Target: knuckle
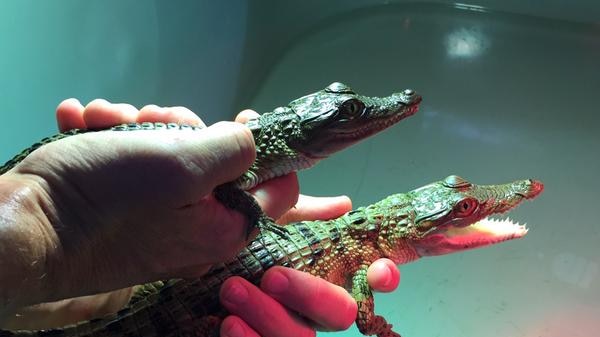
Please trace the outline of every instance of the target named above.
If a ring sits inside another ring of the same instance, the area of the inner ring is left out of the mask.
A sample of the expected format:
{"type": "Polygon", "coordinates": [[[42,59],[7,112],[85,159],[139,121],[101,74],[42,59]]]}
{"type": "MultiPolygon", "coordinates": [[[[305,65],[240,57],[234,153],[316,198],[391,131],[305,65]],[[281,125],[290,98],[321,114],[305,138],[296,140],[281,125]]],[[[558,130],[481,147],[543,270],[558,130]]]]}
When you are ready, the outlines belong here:
{"type": "Polygon", "coordinates": [[[160,110],[161,108],[158,106],[154,104],[150,104],[143,106],[140,110],[140,112],[146,112],[144,113],[152,112],[156,112],[160,110]]]}
{"type": "Polygon", "coordinates": [[[109,103],[107,100],[99,98],[96,98],[89,102],[86,106],[86,108],[95,107],[96,107],[108,104],[109,103]]]}

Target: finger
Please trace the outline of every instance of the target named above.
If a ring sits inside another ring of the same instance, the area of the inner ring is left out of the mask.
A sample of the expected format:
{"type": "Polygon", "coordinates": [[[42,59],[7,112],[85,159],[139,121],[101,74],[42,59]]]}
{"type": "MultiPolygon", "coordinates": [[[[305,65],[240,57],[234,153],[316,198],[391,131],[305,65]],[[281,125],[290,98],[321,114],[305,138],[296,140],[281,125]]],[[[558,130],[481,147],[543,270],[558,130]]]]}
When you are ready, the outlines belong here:
{"type": "Polygon", "coordinates": [[[191,125],[201,127],[207,127],[204,123],[195,113],[188,109],[180,106],[170,107],[161,107],[154,105],[147,105],[140,110],[137,121],[140,122],[152,122],[173,123],[191,125]]]}
{"type": "Polygon", "coordinates": [[[231,315],[225,318],[221,325],[220,332],[220,337],[260,337],[260,335],[244,322],[240,317],[231,315]]]}
{"type": "Polygon", "coordinates": [[[194,133],[194,141],[190,142],[184,141],[180,143],[186,150],[181,158],[191,170],[199,172],[197,182],[206,186],[194,186],[201,189],[200,195],[206,195],[206,188],[211,191],[218,185],[235,180],[248,169],[255,159],[256,153],[254,146],[254,140],[251,131],[244,125],[233,122],[219,122],[194,133]]]}
{"type": "Polygon", "coordinates": [[[352,205],[351,201],[347,196],[327,197],[315,197],[303,195],[300,195],[297,202],[294,207],[290,209],[284,214],[278,218],[277,223],[283,224],[300,221],[313,220],[324,220],[336,218],[348,212],[352,209],[352,205]]]}
{"type": "Polygon", "coordinates": [[[261,289],[285,306],[299,313],[328,330],[344,330],[353,324],[357,314],[357,304],[349,294],[343,288],[311,275],[292,269],[280,267],[273,267],[266,272],[261,281],[261,289]]]}
{"type": "Polygon", "coordinates": [[[82,129],[87,128],[83,119],[83,112],[84,108],[78,100],[74,98],[70,98],[63,101],[59,104],[56,110],[56,116],[59,130],[62,132],[73,129],[82,129]]]}
{"type": "Polygon", "coordinates": [[[105,128],[124,123],[131,123],[136,121],[139,112],[133,105],[121,103],[119,104],[112,104],[105,100],[101,99],[95,99],[86,106],[83,113],[83,118],[88,128],[96,129],[105,128]]]}
{"type": "Polygon", "coordinates": [[[398,287],[400,280],[400,273],[397,267],[391,259],[383,258],[376,261],[370,265],[367,271],[367,280],[370,286],[377,291],[384,292],[390,292],[394,290],[398,287]]]}
{"type": "Polygon", "coordinates": [[[259,289],[241,277],[231,277],[225,281],[221,288],[220,296],[223,306],[231,313],[238,316],[262,336],[267,337],[308,336],[315,336],[315,332],[303,321],[294,315],[274,299],[268,296],[259,289]]]}
{"type": "Polygon", "coordinates": [[[189,130],[171,130],[136,132],[106,132],[89,135],[81,140],[92,139],[96,144],[106,142],[111,144],[109,150],[114,147],[114,152],[103,153],[112,160],[119,160],[106,167],[107,179],[114,179],[111,175],[138,172],[123,180],[122,188],[130,190],[123,191],[140,203],[146,202],[153,206],[177,209],[197,204],[209,196],[217,185],[235,180],[247,170],[253,162],[256,154],[251,131],[243,124],[232,122],[220,122],[209,127],[195,131],[189,130]],[[152,184],[144,183],[151,180],[152,184]],[[157,196],[156,191],[162,191],[157,196]]]}
{"type": "Polygon", "coordinates": [[[236,122],[245,124],[248,120],[255,118],[256,118],[260,115],[258,113],[252,110],[248,109],[242,111],[236,116],[235,121],[236,122]]]}
{"type": "Polygon", "coordinates": [[[278,218],[297,203],[299,187],[296,173],[291,173],[268,181],[251,190],[251,193],[257,200],[264,212],[273,218],[278,218]]]}
{"type": "Polygon", "coordinates": [[[175,208],[197,204],[209,196],[216,186],[236,179],[250,167],[256,155],[251,131],[243,124],[232,122],[219,122],[209,127],[195,131],[177,130],[154,131],[142,132],[137,134],[116,132],[105,136],[121,144],[125,142],[130,149],[140,149],[144,155],[137,155],[127,161],[132,170],[136,170],[140,167],[158,177],[152,186],[139,189],[135,193],[143,196],[143,192],[149,193],[147,202],[152,204],[171,201],[163,206],[175,208]],[[160,196],[153,195],[152,190],[159,190],[163,191],[160,196]],[[149,156],[153,160],[146,160],[149,156]]]}

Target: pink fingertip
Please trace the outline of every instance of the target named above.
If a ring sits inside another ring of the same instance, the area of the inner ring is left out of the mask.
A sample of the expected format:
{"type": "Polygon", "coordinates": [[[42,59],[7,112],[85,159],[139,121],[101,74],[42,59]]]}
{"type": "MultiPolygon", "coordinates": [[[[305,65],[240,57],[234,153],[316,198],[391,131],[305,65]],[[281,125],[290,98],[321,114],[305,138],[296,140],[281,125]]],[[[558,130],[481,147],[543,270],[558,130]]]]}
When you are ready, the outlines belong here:
{"type": "Polygon", "coordinates": [[[273,272],[266,275],[263,280],[262,284],[265,290],[271,293],[281,294],[288,290],[289,286],[289,280],[282,273],[278,272],[273,272]]]}
{"type": "Polygon", "coordinates": [[[248,291],[243,285],[238,282],[234,280],[230,279],[229,282],[226,281],[222,288],[222,292],[221,297],[224,304],[228,304],[228,306],[233,307],[237,306],[242,305],[247,301],[249,296],[248,291]]]}
{"type": "Polygon", "coordinates": [[[400,272],[391,260],[383,260],[377,261],[370,266],[368,272],[368,281],[371,286],[376,290],[382,292],[389,292],[395,290],[399,284],[400,280],[400,272]]]}
{"type": "Polygon", "coordinates": [[[221,337],[242,337],[246,336],[245,329],[237,319],[232,319],[227,322],[228,323],[222,325],[221,333],[221,337]]]}

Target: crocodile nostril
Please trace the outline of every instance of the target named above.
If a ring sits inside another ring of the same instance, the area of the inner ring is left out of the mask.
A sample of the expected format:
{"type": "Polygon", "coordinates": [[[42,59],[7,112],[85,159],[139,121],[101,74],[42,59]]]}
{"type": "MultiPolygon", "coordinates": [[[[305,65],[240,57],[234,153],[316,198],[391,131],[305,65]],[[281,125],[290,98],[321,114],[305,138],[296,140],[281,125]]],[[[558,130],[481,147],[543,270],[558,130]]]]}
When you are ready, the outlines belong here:
{"type": "Polygon", "coordinates": [[[541,193],[544,189],[544,187],[543,183],[537,180],[530,179],[530,193],[529,197],[531,198],[535,197],[541,193]]]}
{"type": "Polygon", "coordinates": [[[403,95],[404,94],[408,96],[412,96],[415,93],[414,90],[410,89],[406,89],[403,91],[403,95]]]}

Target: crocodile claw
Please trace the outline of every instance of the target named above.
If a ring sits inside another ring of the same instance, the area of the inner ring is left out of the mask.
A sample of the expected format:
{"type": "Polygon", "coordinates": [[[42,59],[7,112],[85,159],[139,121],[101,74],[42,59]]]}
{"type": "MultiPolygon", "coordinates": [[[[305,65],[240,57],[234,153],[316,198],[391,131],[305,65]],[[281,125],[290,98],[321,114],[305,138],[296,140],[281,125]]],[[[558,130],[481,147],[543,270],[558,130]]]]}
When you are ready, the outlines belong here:
{"type": "MultiPolygon", "coordinates": [[[[267,231],[274,233],[282,239],[289,240],[290,238],[290,232],[286,227],[276,224],[274,220],[269,217],[265,216],[259,220],[257,226],[262,234],[267,231]]],[[[252,226],[248,226],[247,237],[247,240],[252,231],[252,226]]]]}

